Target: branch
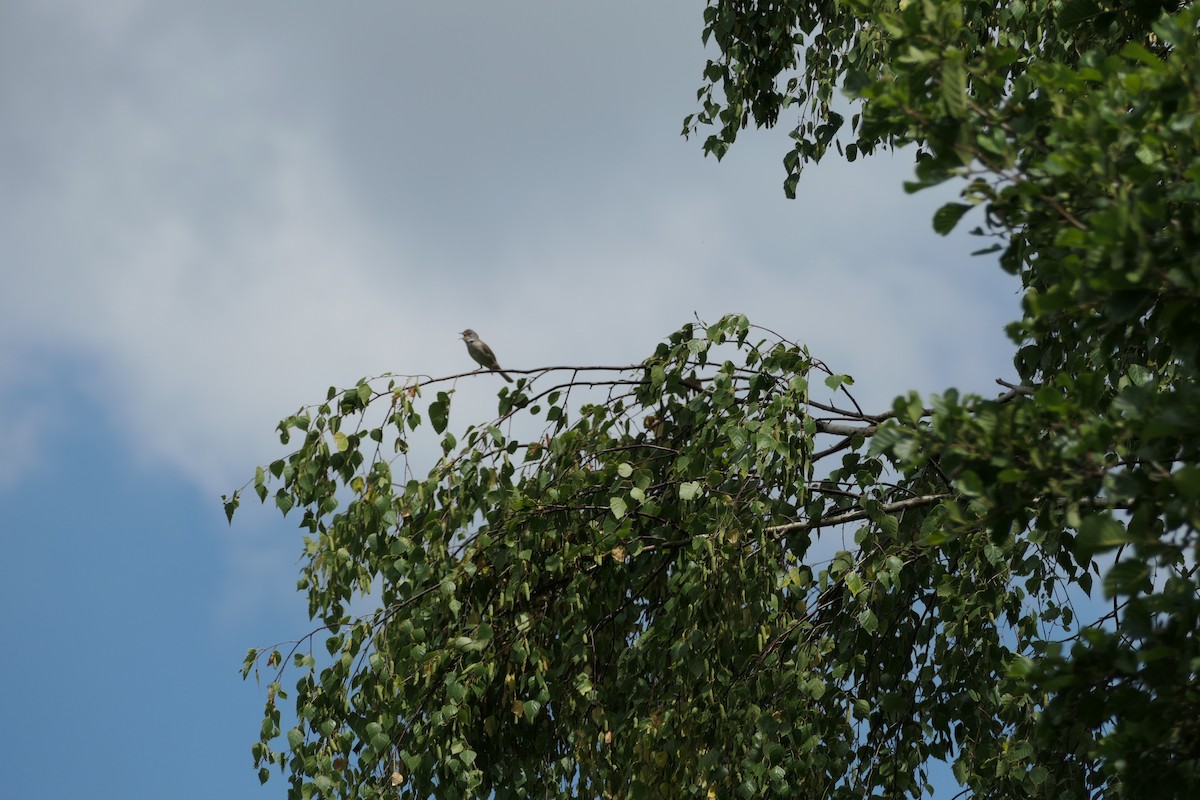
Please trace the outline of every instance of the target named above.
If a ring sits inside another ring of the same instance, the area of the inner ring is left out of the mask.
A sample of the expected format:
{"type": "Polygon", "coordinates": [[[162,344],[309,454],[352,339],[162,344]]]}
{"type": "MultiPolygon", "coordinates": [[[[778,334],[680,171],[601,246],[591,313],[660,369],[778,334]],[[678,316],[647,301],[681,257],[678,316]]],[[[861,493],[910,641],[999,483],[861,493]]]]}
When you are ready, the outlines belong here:
{"type": "Polygon", "coordinates": [[[871,436],[876,432],[878,425],[857,426],[837,424],[819,420],[814,420],[818,432],[823,433],[851,437],[855,435],[871,436]]]}
{"type": "Polygon", "coordinates": [[[1008,391],[996,398],[996,402],[1001,403],[1009,402],[1019,396],[1029,396],[1033,395],[1036,387],[1023,384],[1013,384],[998,378],[996,383],[1007,388],[1008,391]]]}
{"type": "Polygon", "coordinates": [[[829,447],[824,450],[814,453],[811,460],[815,463],[826,457],[842,450],[850,447],[853,441],[852,436],[846,436],[838,443],[829,447]]]}
{"type": "MultiPolygon", "coordinates": [[[[766,528],[764,533],[787,533],[828,527],[869,518],[871,516],[864,510],[856,510],[816,521],[795,522],[766,528]]],[[[944,494],[928,495],[915,497],[880,505],[878,510],[883,513],[891,513],[911,508],[934,504],[952,496],[949,492],[944,494]]]]}
{"type": "Polygon", "coordinates": [[[894,416],[894,412],[889,411],[878,415],[873,415],[852,411],[814,400],[810,398],[807,402],[807,405],[838,416],[845,419],[854,420],[862,420],[877,423],[894,416]]]}

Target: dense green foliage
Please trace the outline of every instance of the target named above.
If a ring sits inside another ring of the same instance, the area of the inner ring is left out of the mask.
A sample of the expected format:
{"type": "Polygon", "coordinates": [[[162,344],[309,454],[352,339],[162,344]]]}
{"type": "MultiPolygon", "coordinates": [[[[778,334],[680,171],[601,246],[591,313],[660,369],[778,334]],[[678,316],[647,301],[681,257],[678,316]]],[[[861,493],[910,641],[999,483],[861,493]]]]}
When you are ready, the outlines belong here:
{"type": "Polygon", "coordinates": [[[255,761],[284,768],[296,797],[843,797],[920,795],[931,759],[946,759],[976,797],[1196,796],[1200,789],[1200,601],[1196,570],[1200,511],[1200,58],[1195,4],[1086,0],[710,0],[703,33],[717,48],[687,132],[713,126],[704,148],[720,157],[747,124],[775,125],[788,105],[801,110],[785,188],[794,192],[802,165],[838,149],[852,160],[886,146],[917,144],[915,190],[954,180],[963,193],[932,220],[943,234],[967,218],[1024,287],[1023,317],[1010,326],[1019,381],[999,397],[902,397],[884,414],[860,410],[845,376],[832,374],[803,348],[735,316],[678,330],[639,366],[585,371],[538,370],[500,393],[496,419],[452,433],[453,379],[365,381],[281,422],[283,442],[297,435],[299,448],[258,473],[255,490],[302,515],[307,557],[300,584],[321,627],[289,649],[250,651],[246,672],[268,670],[268,704],[255,761]],[[440,458],[418,477],[408,457],[427,428],[440,437],[440,458]],[[838,88],[857,100],[848,123],[835,108],[838,88]],[[287,732],[277,702],[294,703],[287,732]]]}

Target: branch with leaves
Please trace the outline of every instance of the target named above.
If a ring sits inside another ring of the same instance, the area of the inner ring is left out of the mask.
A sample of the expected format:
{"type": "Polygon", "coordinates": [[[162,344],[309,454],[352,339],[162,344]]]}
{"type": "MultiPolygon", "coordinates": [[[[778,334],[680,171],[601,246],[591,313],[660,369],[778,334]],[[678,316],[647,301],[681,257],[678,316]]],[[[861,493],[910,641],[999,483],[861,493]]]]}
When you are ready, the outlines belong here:
{"type": "MultiPolygon", "coordinates": [[[[670,795],[737,788],[732,776],[683,757],[690,752],[716,753],[804,775],[805,784],[847,773],[900,791],[929,760],[951,754],[950,739],[908,743],[886,697],[903,697],[902,708],[931,715],[962,682],[930,683],[919,674],[959,637],[964,600],[1010,622],[958,647],[972,681],[997,681],[1012,654],[1001,645],[1031,612],[1011,596],[1012,565],[975,549],[988,538],[983,518],[940,467],[924,467],[905,479],[871,442],[882,437],[889,446],[929,428],[932,410],[913,400],[884,413],[866,414],[850,392],[852,380],[829,370],[802,347],[756,328],[732,315],[710,326],[685,325],[641,364],[622,369],[551,368],[526,371],[514,389],[502,389],[494,421],[454,434],[449,420],[456,384],[438,378],[366,380],[284,420],[280,438],[302,435],[300,448],[257,473],[253,489],[285,511],[301,507],[307,558],[302,579],[313,617],[323,621],[329,662],[294,650],[296,724],[286,735],[292,758],[277,750],[279,677],[269,687],[267,717],[255,759],[287,767],[294,789],[357,796],[506,793],[518,776],[542,792],[568,793],[586,786],[670,795]],[[803,741],[836,737],[855,744],[834,758],[799,748],[803,741]],[[964,512],[959,543],[929,548],[930,535],[964,512]],[[862,522],[849,549],[813,535],[862,522]],[[809,397],[814,373],[853,408],[809,397]],[[768,759],[745,730],[766,725],[777,743],[768,759]],[[909,771],[886,773],[875,768],[870,754],[888,751],[909,771]],[[433,461],[423,480],[413,477],[419,454],[433,461]],[[426,421],[435,439],[422,448],[415,436],[426,421]],[[349,608],[374,603],[377,610],[356,617],[349,608]],[[827,435],[838,445],[816,450],[827,435]],[[804,718],[802,729],[779,721],[804,718]]],[[[995,709],[977,720],[978,736],[997,735],[995,709]]],[[[247,657],[246,675],[266,652],[273,668],[286,661],[270,648],[247,657]]],[[[1005,408],[1025,393],[972,403],[1005,408]]]]}

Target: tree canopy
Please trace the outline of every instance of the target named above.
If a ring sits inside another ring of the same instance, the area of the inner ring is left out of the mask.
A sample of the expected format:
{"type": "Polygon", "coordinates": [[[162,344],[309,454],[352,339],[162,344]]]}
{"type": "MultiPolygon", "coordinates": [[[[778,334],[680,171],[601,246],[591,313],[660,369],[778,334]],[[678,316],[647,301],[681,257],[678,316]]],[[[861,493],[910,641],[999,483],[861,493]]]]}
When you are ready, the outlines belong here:
{"type": "Polygon", "coordinates": [[[1199,11],[1194,3],[1082,0],[709,0],[701,29],[715,51],[685,130],[719,158],[748,124],[775,126],[787,107],[800,109],[783,188],[793,194],[805,165],[837,151],[852,160],[891,146],[917,145],[913,191],[952,181],[962,195],[936,212],[933,229],[946,234],[965,218],[1024,288],[1022,317],[1009,326],[1017,378],[997,396],[900,396],[890,409],[861,409],[852,384],[801,346],[738,315],[682,326],[638,365],[533,369],[499,392],[496,418],[461,428],[450,424],[457,377],[365,379],[280,422],[281,440],[296,449],[258,471],[253,490],[300,517],[306,534],[301,586],[318,629],[290,645],[249,651],[244,668],[267,679],[265,721],[253,754],[264,781],[275,764],[289,777],[289,797],[843,797],[921,795],[939,759],[975,797],[1190,797],[1200,790],[1200,594],[1196,583],[1200,518],[1200,125],[1199,11]],[[424,467],[408,459],[425,431],[441,456],[424,467]]]}

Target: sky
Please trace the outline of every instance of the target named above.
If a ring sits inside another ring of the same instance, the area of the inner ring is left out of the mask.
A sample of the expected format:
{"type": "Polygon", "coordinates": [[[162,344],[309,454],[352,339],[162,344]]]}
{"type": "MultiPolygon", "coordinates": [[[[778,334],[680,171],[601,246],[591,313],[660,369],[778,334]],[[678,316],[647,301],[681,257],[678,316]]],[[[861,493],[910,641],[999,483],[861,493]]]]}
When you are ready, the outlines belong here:
{"type": "MultiPolygon", "coordinates": [[[[461,0],[419,4],[392,0],[209,0],[192,3],[133,0],[5,0],[0,7],[0,592],[6,699],[0,742],[5,797],[264,798],[285,796],[278,777],[260,789],[248,752],[259,728],[262,693],[237,674],[246,649],[307,634],[306,601],[295,589],[302,541],[294,521],[247,501],[229,527],[219,499],[283,453],[273,429],[280,418],[324,397],[326,388],[385,372],[447,375],[473,368],[456,333],[470,326],[492,345],[504,366],[634,363],[695,314],[710,321],[732,311],[805,344],[834,370],[856,376],[859,398],[880,411],[908,390],[996,392],[995,379],[1014,377],[1003,325],[1018,315],[1017,285],[965,234],[938,237],[929,220],[948,192],[904,195],[911,153],[809,167],[792,202],[781,191],[787,128],[746,132],[720,164],[679,134],[705,67],[700,2],[461,0]]],[[[463,408],[483,408],[496,389],[481,375],[463,408]]]]}

